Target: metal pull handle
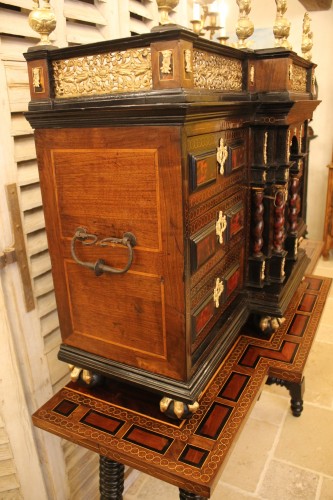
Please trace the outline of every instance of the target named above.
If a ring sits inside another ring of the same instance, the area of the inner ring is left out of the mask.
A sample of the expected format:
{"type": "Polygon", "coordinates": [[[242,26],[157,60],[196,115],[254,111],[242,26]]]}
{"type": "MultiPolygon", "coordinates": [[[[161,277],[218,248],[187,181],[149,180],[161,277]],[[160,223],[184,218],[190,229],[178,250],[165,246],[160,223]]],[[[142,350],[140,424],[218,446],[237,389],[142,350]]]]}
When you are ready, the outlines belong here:
{"type": "Polygon", "coordinates": [[[128,232],[124,233],[123,238],[117,238],[111,237],[98,241],[98,237],[93,234],[89,234],[85,228],[77,228],[71,242],[71,254],[74,261],[78,264],[94,271],[96,276],[99,276],[105,272],[116,274],[124,274],[130,269],[133,259],[133,248],[136,244],[136,238],[133,233],[128,232]],[[127,247],[129,252],[128,260],[126,266],[122,269],[114,268],[106,265],[104,259],[99,259],[94,263],[81,261],[75,254],[75,243],[78,239],[83,245],[90,246],[96,244],[103,247],[107,247],[109,243],[120,244],[127,247]]]}

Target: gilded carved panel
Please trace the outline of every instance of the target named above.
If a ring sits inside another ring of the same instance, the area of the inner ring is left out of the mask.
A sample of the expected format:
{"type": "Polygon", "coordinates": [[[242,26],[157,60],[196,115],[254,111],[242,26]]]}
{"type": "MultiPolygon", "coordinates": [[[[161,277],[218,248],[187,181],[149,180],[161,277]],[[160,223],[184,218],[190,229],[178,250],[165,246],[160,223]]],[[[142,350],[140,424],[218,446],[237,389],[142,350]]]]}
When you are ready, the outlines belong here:
{"type": "Polygon", "coordinates": [[[205,52],[204,51],[194,50],[193,55],[194,85],[195,88],[202,88],[212,90],[241,91],[243,86],[242,85],[243,75],[242,68],[242,64],[239,60],[205,52]]]}
{"type": "Polygon", "coordinates": [[[296,92],[306,92],[307,90],[307,72],[306,68],[300,67],[302,66],[293,65],[292,78],[292,90],[296,92]]]}
{"type": "Polygon", "coordinates": [[[152,78],[151,55],[150,49],[143,48],[114,52],[73,58],[53,62],[55,93],[56,98],[66,98],[97,95],[121,92],[144,91],[152,89],[152,78]]]}

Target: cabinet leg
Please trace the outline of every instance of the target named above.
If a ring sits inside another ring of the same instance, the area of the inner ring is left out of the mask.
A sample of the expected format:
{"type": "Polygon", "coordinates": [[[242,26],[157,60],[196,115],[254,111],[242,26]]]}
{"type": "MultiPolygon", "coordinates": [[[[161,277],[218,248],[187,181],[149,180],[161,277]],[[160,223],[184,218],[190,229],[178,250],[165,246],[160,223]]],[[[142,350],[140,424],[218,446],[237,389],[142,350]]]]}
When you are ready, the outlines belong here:
{"type": "Polygon", "coordinates": [[[291,397],[291,407],[292,413],[295,417],[299,417],[303,410],[303,399],[305,384],[305,380],[303,376],[301,383],[292,382],[276,378],[277,377],[268,377],[266,384],[271,385],[275,384],[286,387],[291,397]]]}
{"type": "Polygon", "coordinates": [[[179,487],[180,496],[180,500],[206,500],[204,497],[197,495],[193,493],[187,492],[187,491],[180,488],[179,487]]]}
{"type": "Polygon", "coordinates": [[[122,500],[123,496],[122,495],[124,487],[124,465],[108,458],[104,456],[100,456],[99,478],[100,484],[100,500],[122,500]]]}

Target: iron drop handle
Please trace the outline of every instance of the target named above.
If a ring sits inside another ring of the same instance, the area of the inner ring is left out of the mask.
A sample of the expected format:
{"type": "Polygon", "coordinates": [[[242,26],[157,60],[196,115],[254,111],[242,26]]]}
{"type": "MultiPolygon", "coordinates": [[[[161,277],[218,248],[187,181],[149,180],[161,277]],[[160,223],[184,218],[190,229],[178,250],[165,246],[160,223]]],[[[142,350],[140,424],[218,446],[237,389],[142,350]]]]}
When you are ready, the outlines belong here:
{"type": "Polygon", "coordinates": [[[123,238],[117,238],[111,237],[98,241],[98,237],[96,235],[87,233],[87,229],[79,227],[76,230],[71,242],[71,254],[74,261],[78,264],[94,271],[96,276],[99,276],[105,272],[116,274],[124,274],[130,269],[133,259],[133,248],[136,244],[136,237],[130,232],[124,233],[123,238]],[[129,254],[127,264],[123,269],[114,268],[105,264],[104,259],[99,259],[94,263],[81,261],[76,255],[75,250],[75,244],[78,239],[83,245],[90,246],[95,244],[104,247],[108,246],[109,243],[120,244],[128,248],[129,254]]]}

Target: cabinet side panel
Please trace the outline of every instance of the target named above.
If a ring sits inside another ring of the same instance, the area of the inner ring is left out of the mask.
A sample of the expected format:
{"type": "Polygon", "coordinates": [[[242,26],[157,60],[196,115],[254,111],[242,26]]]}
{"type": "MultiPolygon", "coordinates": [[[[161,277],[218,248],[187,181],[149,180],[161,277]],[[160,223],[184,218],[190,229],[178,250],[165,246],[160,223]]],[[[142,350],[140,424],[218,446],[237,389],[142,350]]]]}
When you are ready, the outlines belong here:
{"type": "Polygon", "coordinates": [[[182,198],[179,129],[175,127],[153,127],[117,128],[51,130],[36,130],[36,139],[47,228],[63,343],[105,358],[181,380],[186,379],[186,347],[184,319],[184,283],[182,198]],[[129,271],[121,275],[105,273],[97,277],[93,271],[75,262],[71,253],[72,238],[79,227],[96,236],[97,242],[75,240],[74,251],[79,261],[93,263],[102,258],[109,267],[124,268],[130,254],[125,246],[106,242],[106,246],[100,245],[99,241],[112,237],[121,238],[125,232],[132,232],[136,238],[133,254],[133,261],[129,271]]]}

